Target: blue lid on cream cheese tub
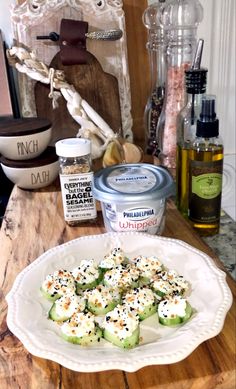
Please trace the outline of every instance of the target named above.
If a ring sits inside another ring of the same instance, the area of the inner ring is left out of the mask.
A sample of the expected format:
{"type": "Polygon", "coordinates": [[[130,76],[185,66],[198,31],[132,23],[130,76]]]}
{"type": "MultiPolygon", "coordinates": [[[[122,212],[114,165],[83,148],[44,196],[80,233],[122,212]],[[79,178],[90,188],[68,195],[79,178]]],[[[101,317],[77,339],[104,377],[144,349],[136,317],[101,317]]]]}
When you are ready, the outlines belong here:
{"type": "Polygon", "coordinates": [[[115,165],[102,169],[94,175],[93,194],[96,199],[105,202],[116,202],[120,203],[127,202],[133,202],[151,200],[156,200],[165,198],[175,194],[175,184],[171,176],[167,170],[161,167],[149,164],[123,164],[119,165],[115,165]]]}

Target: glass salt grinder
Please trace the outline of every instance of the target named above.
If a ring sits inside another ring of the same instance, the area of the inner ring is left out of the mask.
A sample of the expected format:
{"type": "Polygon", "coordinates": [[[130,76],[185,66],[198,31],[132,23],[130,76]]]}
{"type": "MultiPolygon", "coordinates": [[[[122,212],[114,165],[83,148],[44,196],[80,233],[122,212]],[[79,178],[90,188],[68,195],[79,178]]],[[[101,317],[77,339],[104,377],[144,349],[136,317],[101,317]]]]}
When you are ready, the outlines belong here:
{"type": "Polygon", "coordinates": [[[189,151],[191,142],[195,139],[197,120],[199,117],[201,109],[202,99],[205,97],[207,81],[207,74],[208,70],[200,67],[204,41],[201,38],[198,43],[193,63],[190,69],[185,72],[185,78],[187,97],[187,102],[184,108],[180,112],[177,118],[177,138],[176,183],[176,203],[178,208],[184,217],[188,218],[189,180],[189,151]]]}
{"type": "Polygon", "coordinates": [[[184,106],[186,101],[185,78],[185,71],[189,69],[192,63],[196,45],[196,38],[197,28],[203,17],[203,8],[198,0],[173,0],[162,7],[160,18],[160,24],[163,28],[167,42],[167,63],[166,86],[165,97],[163,107],[157,126],[157,141],[159,149],[159,158],[162,166],[167,167],[175,179],[176,170],[176,149],[177,137],[176,133],[177,115],[184,106]]]}
{"type": "Polygon", "coordinates": [[[158,155],[156,131],[157,123],[160,116],[163,105],[164,99],[166,75],[166,45],[164,42],[164,32],[159,23],[159,18],[160,10],[165,0],[160,0],[147,7],[143,14],[143,22],[148,31],[148,40],[146,45],[149,55],[150,77],[150,92],[145,109],[144,116],[145,140],[145,152],[150,155],[158,155]]]}

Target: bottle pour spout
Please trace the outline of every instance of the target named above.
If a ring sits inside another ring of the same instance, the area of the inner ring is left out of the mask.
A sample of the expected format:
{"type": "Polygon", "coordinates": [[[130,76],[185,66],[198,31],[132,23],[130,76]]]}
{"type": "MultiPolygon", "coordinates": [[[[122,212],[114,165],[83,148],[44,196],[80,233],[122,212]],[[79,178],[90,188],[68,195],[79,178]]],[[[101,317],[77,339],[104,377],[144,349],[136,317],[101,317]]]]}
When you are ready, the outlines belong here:
{"type": "Polygon", "coordinates": [[[199,39],[196,50],[195,54],[191,68],[191,69],[196,70],[200,69],[202,56],[203,48],[204,44],[204,40],[203,39],[199,39]]]}

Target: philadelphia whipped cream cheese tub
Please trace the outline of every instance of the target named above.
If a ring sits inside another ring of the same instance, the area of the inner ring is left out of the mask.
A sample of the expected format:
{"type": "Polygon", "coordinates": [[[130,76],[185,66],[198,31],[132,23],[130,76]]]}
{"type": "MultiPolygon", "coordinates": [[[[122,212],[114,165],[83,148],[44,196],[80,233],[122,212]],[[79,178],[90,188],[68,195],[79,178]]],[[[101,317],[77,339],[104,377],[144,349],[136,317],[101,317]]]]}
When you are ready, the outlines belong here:
{"type": "Polygon", "coordinates": [[[93,192],[94,197],[101,202],[102,209],[105,227],[107,231],[123,232],[126,231],[135,231],[146,232],[153,235],[162,233],[165,222],[165,216],[166,198],[175,193],[175,185],[173,179],[166,169],[149,164],[124,164],[108,167],[97,172],[94,177],[93,192]]]}

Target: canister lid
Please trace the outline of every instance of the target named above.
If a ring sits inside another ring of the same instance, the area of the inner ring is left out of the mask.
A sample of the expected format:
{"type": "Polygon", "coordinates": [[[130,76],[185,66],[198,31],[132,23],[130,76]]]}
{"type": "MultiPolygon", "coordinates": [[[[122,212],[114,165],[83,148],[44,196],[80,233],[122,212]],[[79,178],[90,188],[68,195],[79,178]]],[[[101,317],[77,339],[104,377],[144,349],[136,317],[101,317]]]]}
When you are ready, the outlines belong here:
{"type": "Polygon", "coordinates": [[[93,193],[95,198],[103,202],[115,202],[119,203],[130,202],[137,202],[141,201],[163,199],[175,193],[175,184],[169,172],[164,168],[149,164],[123,164],[121,165],[115,165],[101,170],[95,174],[94,179],[93,193]]]}
{"type": "Polygon", "coordinates": [[[79,138],[67,138],[59,141],[55,143],[56,148],[56,152],[58,156],[69,158],[72,157],[79,157],[81,156],[90,154],[91,150],[91,142],[89,139],[79,138]]]}
{"type": "Polygon", "coordinates": [[[39,156],[35,158],[27,160],[11,160],[6,158],[2,156],[0,158],[0,162],[4,165],[9,167],[20,168],[25,168],[42,166],[50,164],[57,161],[58,160],[58,156],[57,156],[55,151],[55,147],[51,146],[48,146],[44,152],[39,156]]]}
{"type": "Polygon", "coordinates": [[[9,118],[1,120],[0,121],[0,136],[4,137],[19,136],[28,135],[37,133],[42,132],[50,128],[51,128],[52,124],[51,123],[48,119],[35,117],[30,117],[32,118],[9,118]]]}

